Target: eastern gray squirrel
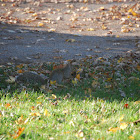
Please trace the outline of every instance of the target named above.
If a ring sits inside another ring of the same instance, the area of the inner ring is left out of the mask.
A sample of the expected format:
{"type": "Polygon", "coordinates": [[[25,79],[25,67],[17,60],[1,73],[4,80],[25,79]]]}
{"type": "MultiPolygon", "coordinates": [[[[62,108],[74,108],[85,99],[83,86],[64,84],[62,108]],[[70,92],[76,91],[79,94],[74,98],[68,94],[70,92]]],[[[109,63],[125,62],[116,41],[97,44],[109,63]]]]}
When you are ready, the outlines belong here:
{"type": "Polygon", "coordinates": [[[55,69],[55,71],[54,69],[50,75],[50,81],[55,81],[59,84],[63,82],[61,81],[71,78],[72,68],[72,63],[74,61],[70,61],[72,62],[69,62],[67,64],[66,63],[64,67],[55,69]]]}

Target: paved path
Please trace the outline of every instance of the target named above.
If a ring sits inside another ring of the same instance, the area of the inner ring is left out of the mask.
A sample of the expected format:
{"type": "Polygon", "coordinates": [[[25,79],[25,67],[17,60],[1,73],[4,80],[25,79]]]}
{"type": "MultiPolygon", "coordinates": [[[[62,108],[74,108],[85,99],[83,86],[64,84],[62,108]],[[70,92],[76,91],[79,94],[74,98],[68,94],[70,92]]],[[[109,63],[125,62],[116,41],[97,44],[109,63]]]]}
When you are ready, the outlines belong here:
{"type": "Polygon", "coordinates": [[[6,5],[1,7],[0,14],[1,18],[0,31],[0,64],[11,62],[24,63],[54,61],[59,61],[76,58],[77,59],[82,58],[88,56],[103,56],[107,57],[114,56],[125,53],[126,52],[135,49],[140,41],[140,17],[133,17],[127,20],[128,24],[132,24],[132,26],[128,26],[126,22],[126,32],[121,32],[122,28],[125,25],[120,22],[130,14],[124,15],[123,11],[119,13],[114,14],[114,16],[109,15],[111,7],[116,8],[118,12],[126,6],[132,6],[136,3],[125,3],[125,5],[122,3],[114,3],[102,5],[94,4],[84,4],[80,3],[68,4],[62,3],[58,4],[50,3],[42,3],[40,6],[32,5],[28,3],[19,5],[19,7],[15,6],[11,6],[11,3],[6,3],[6,5]],[[11,24],[2,24],[6,22],[11,24]],[[5,17],[13,17],[9,19],[5,17]],[[7,11],[5,10],[9,7],[7,11]],[[8,16],[5,14],[9,14],[8,16]],[[17,23],[13,23],[17,21],[17,23]]]}

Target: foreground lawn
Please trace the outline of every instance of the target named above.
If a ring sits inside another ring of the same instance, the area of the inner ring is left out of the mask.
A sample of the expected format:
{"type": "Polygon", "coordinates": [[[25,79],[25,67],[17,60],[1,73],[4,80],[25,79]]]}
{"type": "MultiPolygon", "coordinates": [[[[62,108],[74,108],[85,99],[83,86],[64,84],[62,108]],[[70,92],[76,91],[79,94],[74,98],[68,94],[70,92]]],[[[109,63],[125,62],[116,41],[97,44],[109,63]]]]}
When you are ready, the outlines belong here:
{"type": "Polygon", "coordinates": [[[1,72],[0,111],[0,139],[41,139],[60,139],[64,140],[69,139],[105,140],[115,140],[122,139],[120,140],[134,139],[138,140],[140,136],[140,82],[139,78],[140,74],[140,69],[139,64],[131,65],[129,67],[119,68],[120,64],[124,59],[120,58],[118,60],[112,61],[106,66],[106,62],[100,59],[102,63],[94,67],[92,60],[84,62],[83,66],[85,69],[85,73],[88,73],[88,77],[80,77],[77,73],[77,80],[73,79],[70,83],[65,84],[65,82],[63,86],[52,85],[51,89],[44,90],[40,90],[34,91],[32,87],[25,88],[24,86],[19,88],[17,84],[13,83],[11,84],[6,82],[6,77],[11,74],[15,75],[15,71],[20,71],[16,68],[11,67],[1,68],[1,72]]]}
{"type": "Polygon", "coordinates": [[[1,114],[0,115],[0,138],[5,139],[19,138],[20,139],[78,139],[82,138],[87,139],[112,139],[117,140],[121,138],[125,140],[128,139],[139,139],[140,135],[140,123],[136,122],[140,117],[140,101],[135,101],[124,100],[120,102],[119,100],[109,101],[105,100],[97,98],[98,99],[92,99],[88,98],[84,100],[79,99],[77,94],[77,99],[71,97],[66,99],[61,96],[57,95],[49,96],[50,95],[38,94],[33,92],[27,93],[23,92],[18,95],[16,94],[12,97],[2,97],[0,105],[1,114]]]}

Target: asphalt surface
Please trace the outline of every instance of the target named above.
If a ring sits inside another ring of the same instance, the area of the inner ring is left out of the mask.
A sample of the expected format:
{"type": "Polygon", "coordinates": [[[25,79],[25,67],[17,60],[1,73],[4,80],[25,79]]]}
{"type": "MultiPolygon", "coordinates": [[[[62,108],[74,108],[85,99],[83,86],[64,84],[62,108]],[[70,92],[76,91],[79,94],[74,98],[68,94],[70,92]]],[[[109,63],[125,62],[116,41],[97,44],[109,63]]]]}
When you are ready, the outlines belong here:
{"type": "MultiPolygon", "coordinates": [[[[129,51],[136,49],[137,48],[136,44],[140,42],[140,29],[138,25],[140,25],[140,20],[134,22],[138,27],[134,31],[126,32],[121,32],[122,25],[120,24],[121,20],[115,20],[104,18],[105,17],[99,14],[103,11],[99,11],[100,7],[103,7],[108,9],[114,5],[121,6],[125,3],[121,3],[99,4],[92,4],[74,3],[72,8],[68,8],[70,4],[61,3],[57,4],[53,3],[44,3],[40,6],[32,5],[28,3],[22,4],[18,6],[11,7],[11,3],[6,3],[6,5],[1,7],[0,14],[3,19],[1,17],[0,28],[0,64],[11,63],[11,62],[18,63],[23,63],[46,62],[57,62],[70,59],[78,59],[86,57],[94,56],[99,57],[113,57],[117,55],[123,54],[129,51]],[[8,11],[12,10],[12,17],[17,18],[20,22],[10,24],[16,19],[13,19],[10,23],[10,19],[5,19],[6,15],[5,13],[8,6],[8,11]],[[33,13],[39,14],[36,19],[31,22],[25,23],[26,19],[34,19],[33,13]],[[25,14],[25,8],[30,7],[35,13],[26,12],[25,14]],[[107,28],[106,30],[101,29],[104,23],[107,28]],[[8,25],[4,20],[8,21],[8,25]],[[88,9],[85,8],[88,7],[88,9]]],[[[133,5],[136,3],[133,2],[124,4],[127,5],[133,5]]]]}

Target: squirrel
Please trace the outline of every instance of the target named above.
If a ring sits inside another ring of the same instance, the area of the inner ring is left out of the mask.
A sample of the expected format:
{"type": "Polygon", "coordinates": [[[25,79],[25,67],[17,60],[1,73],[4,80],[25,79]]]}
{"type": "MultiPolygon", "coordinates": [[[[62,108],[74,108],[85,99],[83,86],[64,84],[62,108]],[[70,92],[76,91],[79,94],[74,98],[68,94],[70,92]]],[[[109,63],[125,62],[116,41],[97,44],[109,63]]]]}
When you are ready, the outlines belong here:
{"type": "Polygon", "coordinates": [[[50,79],[51,81],[55,81],[59,84],[61,84],[63,80],[65,80],[71,78],[72,68],[72,63],[73,61],[69,62],[64,66],[65,67],[55,69],[55,71],[54,69],[50,75],[50,79]]]}

